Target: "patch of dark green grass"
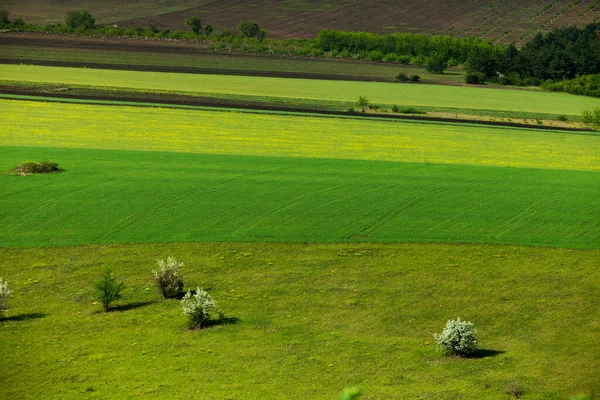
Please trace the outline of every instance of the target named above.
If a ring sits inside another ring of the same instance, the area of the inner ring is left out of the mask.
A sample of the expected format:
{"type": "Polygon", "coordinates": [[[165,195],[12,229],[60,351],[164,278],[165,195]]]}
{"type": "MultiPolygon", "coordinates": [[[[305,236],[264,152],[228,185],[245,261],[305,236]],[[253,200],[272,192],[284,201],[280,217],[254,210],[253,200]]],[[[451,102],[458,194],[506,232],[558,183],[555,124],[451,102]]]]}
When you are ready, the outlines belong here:
{"type": "Polygon", "coordinates": [[[17,148],[4,147],[3,164],[26,155],[50,156],[69,166],[69,173],[32,179],[18,179],[14,176],[0,175],[4,195],[0,199],[0,247],[59,246],[91,243],[199,241],[344,242],[446,242],[520,244],[585,248],[598,248],[598,185],[597,172],[393,162],[212,155],[177,153],[71,149],[17,148]]]}

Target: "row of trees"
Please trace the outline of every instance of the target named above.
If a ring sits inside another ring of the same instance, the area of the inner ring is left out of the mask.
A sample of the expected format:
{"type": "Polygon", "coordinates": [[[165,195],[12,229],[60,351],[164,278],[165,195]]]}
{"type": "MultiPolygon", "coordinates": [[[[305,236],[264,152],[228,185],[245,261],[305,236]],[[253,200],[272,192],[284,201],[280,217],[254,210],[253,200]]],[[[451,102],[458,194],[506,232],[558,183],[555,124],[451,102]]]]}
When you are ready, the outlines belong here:
{"type": "Polygon", "coordinates": [[[483,73],[487,78],[496,78],[503,84],[524,85],[538,85],[548,80],[555,81],[574,78],[580,75],[595,74],[600,72],[600,23],[594,23],[581,28],[573,27],[557,28],[545,34],[538,34],[519,50],[512,44],[500,51],[481,48],[474,49],[467,58],[465,66],[471,71],[483,73]]]}
{"type": "MultiPolygon", "coordinates": [[[[10,22],[8,10],[0,10],[0,28],[17,29],[24,29],[32,31],[66,33],[73,32],[77,33],[98,34],[112,36],[131,36],[162,37],[176,39],[196,39],[200,36],[209,36],[213,35],[213,27],[209,24],[203,26],[200,18],[196,16],[188,17],[184,22],[189,26],[191,31],[173,30],[161,30],[155,24],[151,24],[146,28],[142,27],[128,28],[121,28],[114,26],[107,26],[97,25],[95,19],[92,14],[84,10],[80,11],[76,10],[68,11],[65,17],[65,23],[42,26],[31,24],[27,24],[20,18],[10,22]]],[[[237,26],[241,37],[248,38],[255,38],[259,40],[264,40],[267,35],[266,31],[260,28],[255,21],[244,21],[237,26]]],[[[219,36],[230,36],[234,34],[229,31],[224,31],[219,36]]]]}

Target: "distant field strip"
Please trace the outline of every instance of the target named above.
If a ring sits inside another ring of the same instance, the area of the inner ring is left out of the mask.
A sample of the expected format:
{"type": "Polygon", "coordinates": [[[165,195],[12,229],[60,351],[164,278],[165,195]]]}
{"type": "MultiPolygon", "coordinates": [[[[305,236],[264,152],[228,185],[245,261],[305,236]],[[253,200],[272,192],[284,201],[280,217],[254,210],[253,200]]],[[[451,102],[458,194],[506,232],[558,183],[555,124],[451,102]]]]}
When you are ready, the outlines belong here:
{"type": "Polygon", "coordinates": [[[534,112],[548,114],[580,115],[583,110],[600,106],[600,99],[559,93],[535,92],[516,90],[488,89],[452,86],[366,82],[325,81],[302,79],[212,75],[182,74],[155,72],[121,71],[1,64],[0,69],[1,80],[10,81],[59,83],[64,84],[106,86],[151,90],[161,90],[196,93],[234,94],[263,97],[277,97],[331,101],[354,101],[360,96],[367,96],[373,103],[421,106],[459,108],[481,110],[496,110],[520,112],[534,112]]]}
{"type": "Polygon", "coordinates": [[[57,147],[179,152],[242,155],[369,160],[517,167],[600,171],[600,136],[561,133],[520,129],[454,125],[312,117],[249,114],[236,112],[222,112],[117,106],[103,106],[0,100],[3,121],[0,130],[0,144],[7,146],[57,147]]]}
{"type": "Polygon", "coordinates": [[[54,159],[68,171],[57,175],[37,176],[0,175],[0,247],[53,246],[98,243],[134,243],[208,241],[347,242],[450,242],[518,244],[600,249],[600,196],[600,182],[597,172],[383,162],[174,153],[15,147],[1,147],[0,171],[26,160],[54,159]]]}

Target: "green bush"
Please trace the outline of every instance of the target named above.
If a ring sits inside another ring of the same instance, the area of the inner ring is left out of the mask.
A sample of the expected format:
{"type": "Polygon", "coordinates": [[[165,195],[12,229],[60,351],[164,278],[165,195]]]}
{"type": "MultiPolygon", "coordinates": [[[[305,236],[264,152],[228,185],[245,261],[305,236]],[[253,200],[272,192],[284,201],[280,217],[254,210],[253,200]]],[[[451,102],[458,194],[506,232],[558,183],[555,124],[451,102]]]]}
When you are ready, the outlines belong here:
{"type": "Polygon", "coordinates": [[[400,55],[402,56],[397,56],[397,62],[403,64],[410,64],[411,62],[411,57],[406,55],[400,55]]]}
{"type": "Polygon", "coordinates": [[[66,26],[74,30],[79,29],[83,30],[92,29],[95,25],[95,19],[89,12],[84,10],[80,11],[74,11],[72,10],[67,12],[66,16],[65,21],[66,26]]]}
{"type": "Polygon", "coordinates": [[[399,111],[399,107],[397,105],[393,105],[392,107],[392,111],[396,113],[400,112],[399,111]]]}
{"type": "Polygon", "coordinates": [[[438,55],[434,55],[428,59],[426,66],[426,70],[431,73],[438,74],[442,74],[443,72],[447,67],[447,61],[444,56],[438,55]]]}
{"type": "Polygon", "coordinates": [[[470,84],[481,84],[485,83],[485,76],[483,73],[477,72],[470,72],[465,75],[465,83],[470,84]]]}
{"type": "Polygon", "coordinates": [[[11,172],[23,175],[35,174],[52,173],[63,172],[64,170],[58,166],[56,162],[43,161],[41,162],[26,162],[20,165],[13,168],[11,172]]]}
{"type": "Polygon", "coordinates": [[[246,21],[239,24],[238,28],[241,34],[246,37],[258,37],[261,29],[255,21],[246,21]]]}
{"type": "Polygon", "coordinates": [[[434,337],[437,343],[439,351],[445,354],[463,356],[473,353],[478,349],[477,346],[478,341],[476,335],[476,330],[473,323],[461,320],[459,317],[455,320],[448,320],[442,334],[434,334],[434,337]]]}
{"type": "Polygon", "coordinates": [[[558,121],[566,122],[568,121],[568,117],[565,115],[558,115],[557,118],[558,121]]]}
{"type": "Polygon", "coordinates": [[[382,61],[385,62],[389,63],[390,62],[395,62],[397,61],[397,57],[395,53],[388,53],[383,57],[382,61]]]}
{"type": "Polygon", "coordinates": [[[401,81],[408,81],[410,79],[404,72],[400,72],[396,77],[396,80],[401,81]]]}
{"type": "Polygon", "coordinates": [[[186,19],[185,18],[185,23],[189,26],[194,33],[194,34],[198,35],[202,33],[202,29],[201,20],[198,16],[193,16],[186,19]]]}
{"type": "Polygon", "coordinates": [[[117,282],[116,277],[113,275],[111,270],[107,269],[100,278],[100,280],[95,283],[96,293],[96,298],[102,305],[105,311],[109,311],[112,303],[122,298],[122,291],[124,290],[125,286],[123,282],[117,282]]]}
{"type": "Polygon", "coordinates": [[[210,318],[210,313],[216,309],[216,303],[212,297],[204,290],[198,287],[193,295],[189,290],[181,301],[183,310],[183,314],[189,316],[191,319],[193,327],[199,328],[205,322],[210,318]]]}
{"type": "Polygon", "coordinates": [[[596,128],[600,127],[600,108],[598,107],[595,108],[591,110],[584,110],[581,115],[582,121],[584,124],[592,126],[596,128]]]}
{"type": "Polygon", "coordinates": [[[8,283],[8,282],[4,281],[0,276],[0,316],[4,315],[7,309],[7,301],[11,293],[8,283]]]}
{"type": "Polygon", "coordinates": [[[410,75],[410,77],[409,77],[412,82],[420,82],[421,78],[419,75],[410,75]]]}
{"type": "Polygon", "coordinates": [[[157,262],[159,269],[153,272],[157,286],[164,298],[170,298],[177,297],[183,288],[183,281],[180,276],[179,272],[181,267],[183,267],[183,263],[178,261],[175,258],[169,257],[166,260],[160,259],[157,262]]]}
{"type": "Polygon", "coordinates": [[[365,112],[365,108],[369,106],[369,102],[368,98],[364,96],[360,96],[357,101],[357,107],[361,109],[363,113],[365,112]]]}

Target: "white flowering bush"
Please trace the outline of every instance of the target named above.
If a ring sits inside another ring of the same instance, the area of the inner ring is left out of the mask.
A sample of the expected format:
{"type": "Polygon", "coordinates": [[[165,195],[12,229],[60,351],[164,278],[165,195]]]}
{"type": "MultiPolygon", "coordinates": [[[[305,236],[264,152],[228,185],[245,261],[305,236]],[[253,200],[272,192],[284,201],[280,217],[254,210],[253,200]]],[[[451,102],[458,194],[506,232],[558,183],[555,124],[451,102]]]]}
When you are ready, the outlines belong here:
{"type": "Polygon", "coordinates": [[[473,323],[461,320],[459,317],[455,320],[448,320],[442,334],[433,334],[438,346],[438,350],[445,354],[450,354],[462,356],[470,354],[477,350],[477,345],[478,341],[476,335],[476,330],[473,323]]]}
{"type": "Polygon", "coordinates": [[[8,282],[3,280],[4,279],[0,277],[0,316],[4,315],[4,314],[7,309],[7,301],[9,297],[11,292],[9,288],[8,282]]]}
{"type": "Polygon", "coordinates": [[[193,295],[188,289],[188,291],[181,301],[184,315],[190,316],[194,327],[199,327],[210,318],[210,313],[216,309],[216,303],[209,293],[198,287],[193,295]]]}
{"type": "Polygon", "coordinates": [[[183,281],[179,273],[180,268],[183,267],[183,263],[178,261],[174,257],[169,257],[165,260],[161,259],[156,261],[160,269],[153,272],[157,286],[164,298],[170,298],[177,297],[183,288],[183,281]]]}

